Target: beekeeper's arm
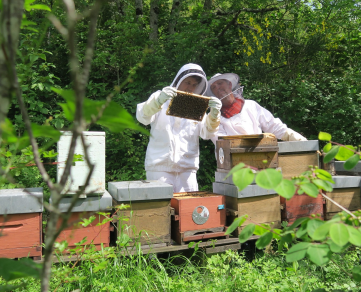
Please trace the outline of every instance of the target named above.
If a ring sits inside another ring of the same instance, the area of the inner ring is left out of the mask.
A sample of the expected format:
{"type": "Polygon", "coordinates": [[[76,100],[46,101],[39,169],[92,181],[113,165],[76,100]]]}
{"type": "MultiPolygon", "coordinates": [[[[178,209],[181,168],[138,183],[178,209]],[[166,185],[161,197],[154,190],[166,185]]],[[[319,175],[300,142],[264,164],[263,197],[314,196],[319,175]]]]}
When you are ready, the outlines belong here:
{"type": "Polygon", "coordinates": [[[209,103],[210,111],[209,113],[202,122],[202,126],[200,134],[200,137],[204,139],[210,139],[214,137],[218,131],[219,129],[220,119],[221,115],[220,110],[222,106],[221,102],[218,98],[214,97],[210,97],[209,103]]]}
{"type": "Polygon", "coordinates": [[[300,134],[289,128],[278,118],[274,118],[274,116],[266,109],[257,104],[257,109],[259,121],[261,125],[262,131],[266,133],[272,133],[279,139],[286,141],[307,141],[307,139],[300,134]]]}
{"type": "Polygon", "coordinates": [[[161,109],[163,104],[168,100],[176,96],[176,89],[172,87],[166,87],[161,90],[163,91],[158,91],[152,94],[146,102],[141,103],[137,105],[137,108],[136,117],[139,122],[145,125],[148,125],[154,121],[155,117],[155,116],[161,109]]]}

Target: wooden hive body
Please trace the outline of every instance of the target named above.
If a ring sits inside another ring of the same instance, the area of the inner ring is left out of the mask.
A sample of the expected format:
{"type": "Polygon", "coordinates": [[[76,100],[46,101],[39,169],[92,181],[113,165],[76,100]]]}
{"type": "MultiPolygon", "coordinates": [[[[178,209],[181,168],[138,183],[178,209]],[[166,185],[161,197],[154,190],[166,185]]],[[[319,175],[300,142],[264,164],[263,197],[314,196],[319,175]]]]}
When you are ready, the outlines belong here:
{"type": "MultiPolygon", "coordinates": [[[[360,195],[361,177],[359,176],[334,176],[333,179],[335,182],[334,188],[332,192],[327,192],[326,195],[339,204],[350,211],[355,211],[361,209],[361,199],[360,195]]],[[[326,220],[330,219],[336,214],[343,210],[328,200],[326,198],[326,220]]]]}
{"type": "Polygon", "coordinates": [[[171,205],[175,214],[172,220],[172,237],[177,243],[182,244],[185,242],[199,240],[224,236],[226,219],[225,200],[224,196],[207,192],[188,192],[183,193],[176,193],[171,200],[171,205]],[[204,213],[204,221],[197,218],[202,215],[198,215],[195,213],[201,214],[202,210],[204,213]]]}
{"type": "Polygon", "coordinates": [[[35,259],[40,259],[42,254],[42,216],[43,206],[42,202],[43,198],[43,188],[30,188],[28,189],[8,189],[0,190],[0,257],[11,258],[33,257],[35,259]]]}
{"type": "Polygon", "coordinates": [[[146,180],[148,181],[132,181],[112,182],[108,183],[108,189],[113,198],[115,205],[126,204],[130,205],[130,208],[125,210],[119,210],[115,220],[118,226],[118,235],[126,234],[133,240],[132,244],[139,242],[143,245],[162,244],[169,244],[171,240],[171,224],[170,201],[173,196],[173,186],[159,181],[146,180]]]}
{"type": "Polygon", "coordinates": [[[261,169],[268,168],[278,168],[278,149],[277,140],[275,136],[271,134],[260,134],[258,135],[250,135],[228,136],[219,137],[219,139],[216,143],[217,167],[220,170],[229,170],[238,164],[242,162],[250,166],[261,169]]]}

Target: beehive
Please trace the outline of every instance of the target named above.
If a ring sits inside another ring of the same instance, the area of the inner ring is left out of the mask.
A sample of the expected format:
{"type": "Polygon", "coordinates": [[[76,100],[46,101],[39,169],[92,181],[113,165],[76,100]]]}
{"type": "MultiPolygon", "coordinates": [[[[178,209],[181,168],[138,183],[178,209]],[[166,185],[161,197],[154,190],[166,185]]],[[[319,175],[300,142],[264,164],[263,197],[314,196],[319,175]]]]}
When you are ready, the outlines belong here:
{"type": "Polygon", "coordinates": [[[129,204],[131,208],[124,210],[119,210],[117,215],[118,231],[119,236],[124,233],[133,239],[133,243],[138,242],[144,245],[163,243],[169,244],[171,239],[170,230],[171,226],[170,211],[170,201],[173,196],[173,186],[156,180],[149,180],[145,181],[134,181],[108,182],[108,189],[114,201],[114,205],[125,204],[129,204]]]}
{"type": "Polygon", "coordinates": [[[216,144],[217,168],[223,170],[229,170],[238,164],[242,162],[248,165],[259,169],[270,168],[278,168],[278,146],[276,137],[272,134],[258,134],[256,135],[223,136],[220,136],[216,144]]]}
{"type": "MultiPolygon", "coordinates": [[[[82,197],[103,194],[105,190],[105,132],[93,132],[85,131],[83,133],[85,142],[88,146],[89,159],[94,166],[92,176],[88,185],[85,189],[85,193],[82,197]]],[[[65,189],[65,193],[70,196],[76,192],[84,186],[89,172],[89,168],[84,158],[83,161],[74,162],[65,189]]],[[[59,181],[64,171],[66,161],[72,137],[72,132],[63,132],[58,144],[57,180],[59,181]]],[[[84,155],[84,149],[80,138],[78,138],[75,150],[75,154],[84,155]]]]}
{"type": "MultiPolygon", "coordinates": [[[[67,251],[76,247],[75,244],[81,241],[85,236],[87,239],[83,245],[87,245],[91,243],[99,250],[101,246],[108,247],[110,242],[110,222],[108,222],[103,225],[95,226],[100,222],[102,222],[105,217],[101,215],[96,214],[96,212],[104,211],[111,211],[112,207],[112,198],[106,190],[102,196],[82,198],[78,199],[72,211],[71,216],[68,221],[68,227],[62,231],[57,239],[57,243],[66,240],[68,243],[68,247],[67,251]],[[85,227],[77,223],[84,219],[89,219],[90,216],[95,216],[96,218],[92,223],[85,227]]],[[[72,198],[63,198],[60,203],[59,208],[61,212],[66,212],[71,204],[72,198]]],[[[57,222],[59,227],[62,221],[61,219],[57,222]]],[[[52,199],[50,199],[51,204],[52,199]]]]}
{"type": "Polygon", "coordinates": [[[242,228],[249,223],[255,223],[259,224],[262,223],[270,224],[273,228],[280,227],[281,222],[279,197],[274,190],[267,190],[262,188],[255,184],[251,184],[241,191],[233,184],[232,175],[225,180],[224,179],[228,172],[221,172],[217,171],[215,175],[216,180],[213,184],[213,192],[219,194],[226,196],[226,201],[227,211],[229,215],[227,218],[227,225],[231,224],[236,218],[246,214],[249,216],[245,223],[234,232],[238,236],[242,228]]]}
{"type": "MultiPolygon", "coordinates": [[[[333,176],[332,178],[336,184],[333,184],[333,190],[331,193],[327,192],[326,195],[339,204],[350,211],[355,211],[361,209],[360,189],[361,185],[361,176],[333,176]]],[[[342,211],[341,209],[330,201],[326,199],[326,220],[330,219],[337,213],[342,211]]]]}
{"type": "Polygon", "coordinates": [[[357,176],[361,176],[361,161],[359,161],[355,167],[349,170],[345,170],[344,167],[344,161],[335,161],[334,164],[335,170],[337,175],[342,175],[357,176]]]}
{"type": "Polygon", "coordinates": [[[171,201],[171,205],[174,209],[175,215],[172,221],[172,239],[180,244],[184,244],[185,242],[203,240],[211,238],[215,238],[224,236],[226,220],[225,197],[221,195],[208,192],[185,192],[183,193],[175,193],[171,201]]]}
{"type": "Polygon", "coordinates": [[[43,201],[43,188],[29,188],[27,189],[8,189],[0,190],[0,257],[12,258],[31,257],[36,259],[40,259],[42,254],[42,223],[43,201]]]}
{"type": "Polygon", "coordinates": [[[167,115],[199,121],[202,121],[208,107],[209,99],[211,98],[181,91],[177,91],[177,94],[171,101],[166,112],[167,115]]]}

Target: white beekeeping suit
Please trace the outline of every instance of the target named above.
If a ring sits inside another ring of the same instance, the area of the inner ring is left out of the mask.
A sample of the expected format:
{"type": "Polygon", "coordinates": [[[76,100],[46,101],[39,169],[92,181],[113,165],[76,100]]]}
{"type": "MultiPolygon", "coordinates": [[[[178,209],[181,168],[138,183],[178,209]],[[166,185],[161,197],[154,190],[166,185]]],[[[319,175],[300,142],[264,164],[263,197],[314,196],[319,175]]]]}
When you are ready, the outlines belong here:
{"type": "Polygon", "coordinates": [[[173,185],[175,192],[194,191],[198,191],[198,186],[196,177],[196,173],[199,167],[199,136],[203,139],[211,139],[218,130],[220,119],[220,111],[221,103],[217,100],[210,101],[211,112],[203,118],[201,122],[166,115],[166,111],[170,103],[167,99],[176,94],[175,91],[187,77],[193,76],[197,76],[201,77],[201,81],[193,92],[197,94],[203,95],[207,88],[207,81],[206,76],[203,70],[199,65],[193,64],[185,64],[179,71],[172,83],[171,87],[167,87],[152,94],[147,101],[137,105],[137,111],[136,116],[139,122],[145,125],[151,125],[150,138],[146,153],[145,164],[145,169],[147,173],[147,180],[156,179],[173,185]],[[217,106],[213,106],[216,101],[217,106]]]}

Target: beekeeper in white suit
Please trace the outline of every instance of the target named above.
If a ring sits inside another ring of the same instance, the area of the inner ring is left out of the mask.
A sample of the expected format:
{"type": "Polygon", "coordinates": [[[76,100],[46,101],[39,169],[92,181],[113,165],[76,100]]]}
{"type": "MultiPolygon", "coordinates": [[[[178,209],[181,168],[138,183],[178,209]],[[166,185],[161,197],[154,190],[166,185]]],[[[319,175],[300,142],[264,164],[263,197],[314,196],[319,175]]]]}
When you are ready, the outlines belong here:
{"type": "Polygon", "coordinates": [[[201,122],[166,115],[166,111],[172,98],[176,95],[176,90],[184,91],[201,95],[205,93],[208,83],[203,69],[198,65],[189,63],[183,66],[177,74],[171,85],[153,93],[146,102],[138,104],[136,116],[138,121],[145,125],[151,125],[150,138],[146,153],[145,164],[146,175],[148,180],[159,180],[173,185],[174,192],[182,192],[197,191],[198,189],[196,174],[199,167],[199,137],[206,139],[211,139],[219,129],[221,103],[219,99],[212,97],[209,102],[210,112],[205,116],[201,122]]]}
{"type": "Polygon", "coordinates": [[[263,132],[268,133],[273,133],[278,139],[286,141],[306,141],[307,139],[300,134],[289,128],[279,118],[275,118],[269,111],[261,106],[256,102],[252,100],[245,100],[242,95],[243,89],[239,85],[239,77],[237,74],[231,73],[220,74],[218,73],[211,78],[208,83],[208,87],[206,95],[211,96],[215,96],[220,99],[222,103],[221,114],[221,120],[219,130],[216,136],[211,139],[215,143],[218,136],[246,135],[255,134],[259,134],[263,132]]]}

